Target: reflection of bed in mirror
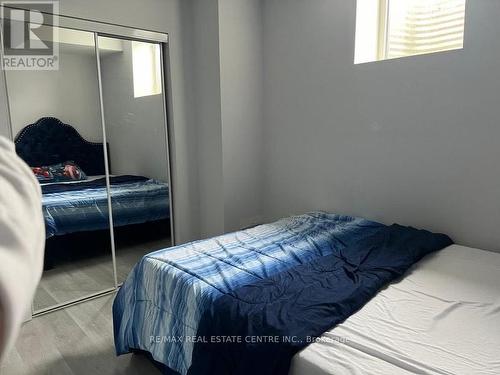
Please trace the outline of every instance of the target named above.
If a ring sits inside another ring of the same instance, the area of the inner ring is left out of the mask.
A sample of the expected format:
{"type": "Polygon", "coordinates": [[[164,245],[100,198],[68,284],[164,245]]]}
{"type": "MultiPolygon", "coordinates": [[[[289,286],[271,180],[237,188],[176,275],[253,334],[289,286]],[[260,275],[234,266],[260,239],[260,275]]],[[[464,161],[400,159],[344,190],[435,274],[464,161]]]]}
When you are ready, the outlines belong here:
{"type": "MultiPolygon", "coordinates": [[[[17,153],[32,167],[48,166],[69,161],[73,162],[81,168],[86,179],[75,181],[51,181],[47,183],[41,183],[43,207],[46,226],[46,235],[48,239],[75,234],[109,230],[108,190],[106,184],[103,143],[87,142],[75,128],[52,117],[45,117],[32,124],[27,126],[20,131],[15,140],[17,153]]],[[[168,231],[169,225],[165,222],[170,218],[168,183],[142,176],[124,175],[113,175],[110,168],[110,185],[112,208],[113,227],[119,230],[126,227],[128,235],[133,237],[127,229],[134,229],[138,233],[144,233],[144,224],[162,223],[162,232],[168,231]]]]}

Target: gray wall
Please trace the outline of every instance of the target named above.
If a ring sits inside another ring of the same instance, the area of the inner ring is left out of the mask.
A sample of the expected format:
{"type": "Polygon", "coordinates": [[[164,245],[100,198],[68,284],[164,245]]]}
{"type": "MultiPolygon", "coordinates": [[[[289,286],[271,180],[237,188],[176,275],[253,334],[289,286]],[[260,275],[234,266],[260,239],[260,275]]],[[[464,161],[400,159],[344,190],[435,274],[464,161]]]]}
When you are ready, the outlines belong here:
{"type": "Polygon", "coordinates": [[[500,3],[496,0],[468,1],[465,50],[354,66],[355,2],[342,0],[255,0],[250,1],[208,0],[85,1],[63,0],[60,5],[63,14],[166,32],[170,35],[170,59],[172,114],[173,171],[178,240],[182,241],[223,232],[254,221],[264,215],[266,219],[317,209],[359,215],[386,222],[399,222],[449,233],[457,242],[478,247],[500,250],[497,226],[500,222],[500,150],[498,146],[500,110],[499,29],[500,3]],[[260,4],[263,8],[263,20],[258,19],[260,4]]]}
{"type": "Polygon", "coordinates": [[[172,119],[171,124],[172,160],[174,167],[172,171],[173,180],[174,204],[176,223],[175,229],[177,242],[184,242],[199,237],[199,226],[197,212],[199,198],[196,191],[197,181],[197,154],[194,140],[196,133],[195,125],[187,119],[186,112],[190,109],[185,106],[186,102],[185,90],[191,79],[191,75],[185,71],[185,42],[184,35],[190,24],[184,18],[184,0],[147,0],[143,1],[125,0],[109,0],[105,1],[95,0],[62,0],[60,4],[62,14],[71,15],[88,19],[165,32],[169,34],[171,90],[170,94],[172,119]]]}
{"type": "Polygon", "coordinates": [[[75,127],[86,140],[97,142],[102,142],[102,131],[99,104],[99,92],[95,54],[93,48],[84,48],[77,50],[68,50],[66,45],[61,45],[60,50],[60,69],[56,71],[6,71],[9,94],[11,119],[14,136],[27,125],[33,123],[41,117],[55,117],[75,127]]]}
{"type": "Polygon", "coordinates": [[[223,159],[224,181],[225,231],[231,231],[262,222],[262,202],[263,156],[262,149],[263,127],[263,96],[262,13],[261,1],[252,0],[219,0],[220,67],[221,77],[223,159]]]}
{"type": "MultiPolygon", "coordinates": [[[[186,43],[184,36],[191,26],[191,20],[186,17],[186,8],[188,1],[182,0],[146,0],[142,1],[124,0],[85,0],[60,0],[60,11],[62,15],[73,16],[86,19],[111,23],[168,33],[170,38],[169,49],[170,58],[169,65],[171,80],[171,124],[172,159],[174,167],[172,172],[174,183],[174,206],[176,222],[176,241],[183,242],[199,237],[199,227],[198,212],[199,198],[197,190],[197,155],[195,138],[196,132],[195,125],[187,113],[186,100],[186,88],[191,85],[191,73],[185,70],[184,59],[191,57],[184,49],[186,43]]],[[[0,122],[6,124],[6,113],[2,108],[7,100],[0,89],[0,122]]],[[[0,131],[5,134],[7,129],[2,125],[0,131]]]]}
{"type": "Polygon", "coordinates": [[[156,30],[169,33],[170,41],[170,69],[171,127],[174,203],[177,240],[181,242],[201,237],[207,237],[262,221],[262,207],[262,65],[261,0],[232,1],[218,0],[150,0],[139,2],[128,0],[89,1],[61,0],[61,14],[134,27],[156,30]]]}
{"type": "Polygon", "coordinates": [[[191,120],[197,124],[198,178],[200,237],[207,237],[230,231],[253,224],[261,219],[262,177],[262,63],[261,0],[194,0],[186,3],[186,24],[190,24],[186,52],[189,57],[185,60],[193,79],[188,94],[191,120]]]}
{"type": "Polygon", "coordinates": [[[128,174],[145,176],[163,181],[168,181],[168,168],[163,106],[163,95],[154,95],[135,98],[134,93],[132,53],[132,41],[122,41],[123,52],[109,53],[100,55],[105,120],[106,126],[106,137],[110,151],[111,173],[117,175],[128,174]]]}
{"type": "Polygon", "coordinates": [[[390,223],[397,222],[449,233],[457,243],[500,251],[500,101],[500,0],[467,1],[465,50],[353,66],[356,1],[334,0],[265,0],[264,5],[265,130],[266,158],[265,212],[268,218],[317,209],[362,216],[390,223]]]}
{"type": "Polygon", "coordinates": [[[189,38],[186,47],[189,56],[186,60],[193,78],[188,93],[191,121],[196,124],[196,147],[198,154],[198,180],[197,191],[199,198],[198,214],[201,238],[219,234],[224,232],[224,187],[222,157],[221,97],[220,84],[220,73],[218,0],[194,0],[186,2],[189,6],[186,23],[189,23],[189,38]]]}

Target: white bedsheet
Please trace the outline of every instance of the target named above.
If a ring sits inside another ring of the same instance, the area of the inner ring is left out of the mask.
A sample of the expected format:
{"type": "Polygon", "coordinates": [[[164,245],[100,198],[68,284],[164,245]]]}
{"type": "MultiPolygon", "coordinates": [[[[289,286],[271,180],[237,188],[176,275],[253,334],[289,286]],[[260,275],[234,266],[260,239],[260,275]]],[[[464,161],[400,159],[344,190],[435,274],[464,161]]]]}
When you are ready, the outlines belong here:
{"type": "Polygon", "coordinates": [[[454,245],[428,257],[414,267],[403,279],[388,286],[359,311],[340,325],[323,335],[322,341],[314,343],[295,355],[289,375],[350,374],[390,375],[395,374],[458,374],[462,375],[487,374],[500,374],[500,254],[454,245]]]}

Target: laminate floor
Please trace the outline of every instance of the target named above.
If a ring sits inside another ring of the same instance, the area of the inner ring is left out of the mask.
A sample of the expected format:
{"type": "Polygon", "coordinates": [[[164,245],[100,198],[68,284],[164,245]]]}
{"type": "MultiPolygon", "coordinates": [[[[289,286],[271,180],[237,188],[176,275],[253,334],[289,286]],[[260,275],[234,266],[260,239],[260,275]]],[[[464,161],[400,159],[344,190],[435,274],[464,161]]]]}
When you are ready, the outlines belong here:
{"type": "MultiPolygon", "coordinates": [[[[0,375],[142,375],[161,375],[160,371],[143,355],[133,354],[116,357],[114,350],[112,322],[112,305],[114,293],[34,318],[23,325],[17,343],[0,366],[0,375]]],[[[35,297],[35,304],[38,309],[114,286],[113,280],[111,256],[97,253],[89,257],[83,257],[73,262],[58,264],[52,269],[45,271],[35,297]]],[[[117,247],[116,252],[118,281],[122,282],[135,264],[145,253],[171,246],[170,236],[157,235],[152,237],[146,232],[142,239],[133,232],[129,236],[125,230],[117,239],[117,247]]],[[[88,245],[84,242],[84,251],[88,245]]]]}
{"type": "Polygon", "coordinates": [[[116,357],[114,352],[111,311],[114,294],[89,301],[61,310],[37,317],[23,325],[20,335],[14,348],[8,354],[5,361],[0,366],[0,374],[5,375],[146,375],[161,375],[160,371],[143,355],[132,354],[116,357]]]}

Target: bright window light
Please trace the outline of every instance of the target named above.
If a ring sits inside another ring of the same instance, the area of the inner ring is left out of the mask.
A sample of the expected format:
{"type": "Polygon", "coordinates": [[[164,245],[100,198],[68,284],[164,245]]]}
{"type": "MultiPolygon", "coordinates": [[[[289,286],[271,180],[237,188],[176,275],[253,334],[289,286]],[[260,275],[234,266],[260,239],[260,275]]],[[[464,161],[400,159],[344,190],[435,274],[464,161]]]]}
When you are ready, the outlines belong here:
{"type": "Polygon", "coordinates": [[[134,98],[161,94],[161,89],[160,54],[159,45],[148,43],[132,41],[133,70],[134,98]]]}
{"type": "Polygon", "coordinates": [[[423,54],[432,53],[463,48],[466,0],[357,0],[355,64],[360,63],[423,54]]]}

